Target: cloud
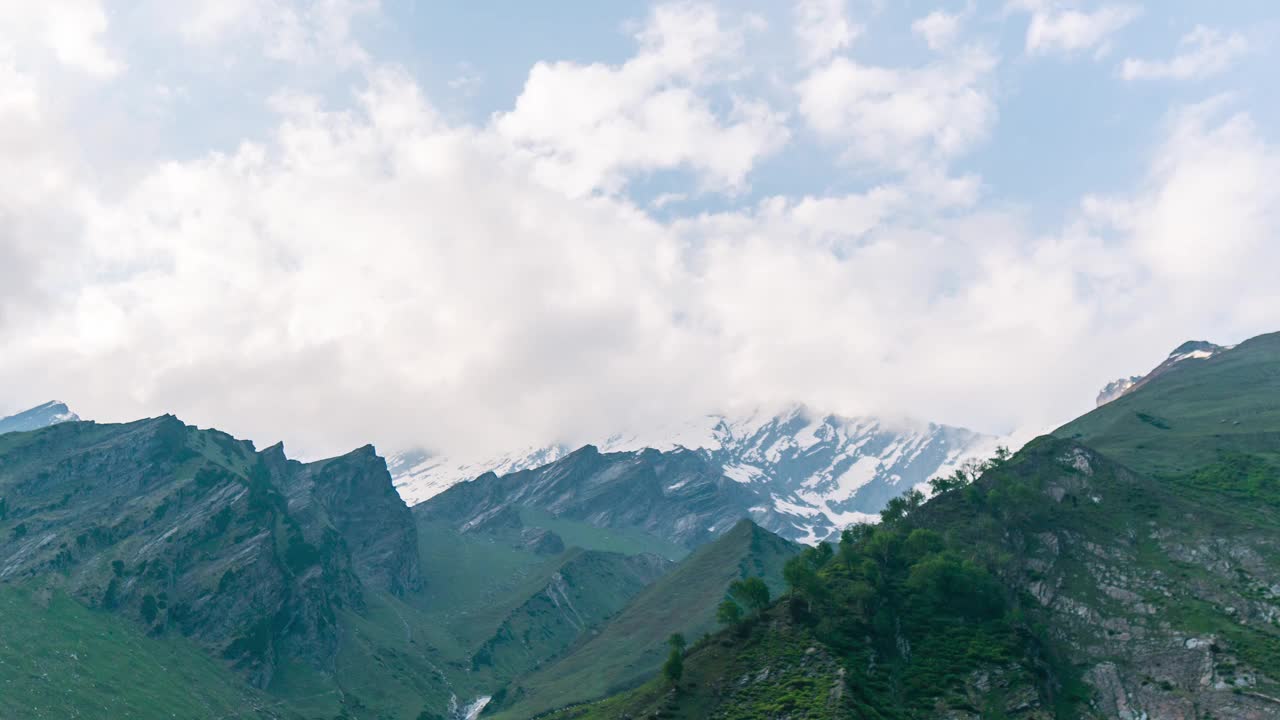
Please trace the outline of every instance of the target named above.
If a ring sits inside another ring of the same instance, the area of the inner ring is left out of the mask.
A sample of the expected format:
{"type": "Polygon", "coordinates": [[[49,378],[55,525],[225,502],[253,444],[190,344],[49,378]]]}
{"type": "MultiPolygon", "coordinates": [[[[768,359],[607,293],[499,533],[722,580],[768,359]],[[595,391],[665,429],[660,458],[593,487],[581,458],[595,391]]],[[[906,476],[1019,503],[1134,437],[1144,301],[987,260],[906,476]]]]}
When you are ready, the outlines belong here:
{"type": "Polygon", "coordinates": [[[926,43],[932,50],[941,51],[948,49],[954,42],[960,30],[961,20],[960,15],[938,10],[930,13],[914,21],[911,26],[914,33],[924,39],[926,43]]]}
{"type": "Polygon", "coordinates": [[[1166,61],[1126,58],[1121,66],[1121,76],[1127,80],[1154,79],[1173,79],[1177,80],[1200,79],[1223,72],[1249,51],[1249,43],[1241,33],[1227,33],[1200,25],[1182,37],[1179,43],[1179,54],[1166,61]]]}
{"type": "Polygon", "coordinates": [[[124,64],[103,43],[103,37],[108,28],[107,14],[99,0],[49,0],[45,2],[11,2],[0,5],[0,59],[7,54],[50,54],[62,65],[91,75],[105,78],[116,75],[124,69],[124,64]]]}
{"type": "Polygon", "coordinates": [[[801,0],[795,6],[795,33],[803,61],[810,65],[824,61],[837,52],[846,48],[865,31],[864,27],[850,20],[846,12],[846,0],[801,0]]]}
{"type": "Polygon", "coordinates": [[[1123,4],[1104,5],[1091,12],[1074,9],[1056,0],[1012,0],[1006,5],[1009,9],[1029,12],[1030,20],[1025,40],[1027,54],[1042,55],[1057,53],[1069,54],[1085,51],[1093,51],[1100,56],[1108,51],[1110,37],[1143,14],[1140,6],[1123,4]]]}
{"type": "MultiPolygon", "coordinates": [[[[1275,326],[1280,151],[1264,126],[1229,97],[1181,108],[1155,129],[1146,171],[1132,191],[1085,197],[1061,224],[1034,217],[1010,199],[986,197],[981,176],[951,172],[995,127],[996,58],[980,48],[954,44],[923,66],[900,67],[836,55],[803,71],[797,116],[843,159],[838,187],[737,194],[787,131],[785,113],[739,86],[750,32],[706,8],[681,4],[657,11],[637,30],[634,56],[612,64],[536,64],[510,110],[476,121],[461,120],[402,68],[370,58],[350,72],[351,88],[315,95],[284,87],[269,102],[269,124],[225,148],[141,156],[126,174],[97,166],[85,155],[95,136],[79,134],[47,70],[0,59],[0,397],[6,411],[59,396],[87,417],[110,421],[169,412],[313,458],[373,441],[383,449],[422,444],[457,455],[587,437],[746,405],[800,402],[837,412],[907,415],[994,431],[1051,425],[1086,409],[1104,381],[1140,370],[1189,336],[1231,342],[1275,326]],[[651,172],[690,172],[700,186],[728,192],[711,204],[691,201],[680,186],[644,205],[625,191],[651,172]],[[762,121],[740,108],[760,106],[762,121]]],[[[150,147],[139,130],[127,144],[150,147]]]]}
{"type": "Polygon", "coordinates": [[[237,46],[251,37],[265,56],[274,60],[299,64],[333,63],[347,65],[365,62],[369,57],[353,36],[353,24],[360,18],[378,13],[380,0],[195,0],[180,6],[164,3],[158,6],[157,12],[178,28],[183,38],[197,45],[210,48],[228,45],[237,46]]]}
{"type": "Polygon", "coordinates": [[[987,89],[997,62],[994,56],[982,47],[971,47],[923,67],[899,68],[865,65],[841,56],[808,74],[798,85],[799,110],[812,129],[828,141],[843,144],[850,159],[871,162],[894,170],[915,169],[943,163],[964,153],[986,137],[998,114],[987,89]]]}
{"type": "Polygon", "coordinates": [[[789,138],[784,115],[761,100],[733,95],[718,104],[728,106],[727,111],[717,111],[706,89],[709,82],[723,79],[742,61],[743,29],[725,27],[716,9],[706,5],[660,5],[635,37],[640,47],[636,55],[621,65],[538,62],[532,69],[513,110],[496,116],[493,127],[522,153],[532,158],[544,178],[575,195],[620,191],[633,173],[686,168],[696,174],[703,189],[730,192],[742,189],[755,162],[781,148],[789,138]]]}

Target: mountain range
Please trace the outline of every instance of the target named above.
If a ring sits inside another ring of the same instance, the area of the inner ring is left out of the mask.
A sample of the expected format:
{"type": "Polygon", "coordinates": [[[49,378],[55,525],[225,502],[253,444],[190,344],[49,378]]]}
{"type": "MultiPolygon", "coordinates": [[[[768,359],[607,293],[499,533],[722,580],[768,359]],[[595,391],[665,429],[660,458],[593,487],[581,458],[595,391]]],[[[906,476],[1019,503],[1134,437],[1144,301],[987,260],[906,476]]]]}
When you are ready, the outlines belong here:
{"type": "MultiPolygon", "coordinates": [[[[703,462],[703,472],[725,478],[738,487],[714,479],[722,496],[719,521],[705,525],[724,529],[734,518],[749,517],[762,526],[786,538],[807,542],[828,538],[850,523],[873,521],[888,500],[940,474],[949,474],[966,460],[989,456],[1001,441],[995,437],[951,426],[817,414],[797,405],[779,414],[758,412],[737,417],[714,415],[639,435],[615,435],[589,447],[589,452],[607,455],[631,454],[642,465],[646,451],[686,454],[703,462]]],[[[411,505],[433,497],[450,488],[490,473],[503,477],[563,463],[580,463],[570,457],[584,451],[554,444],[478,461],[460,461],[416,451],[391,456],[388,463],[400,493],[411,505]]],[[[681,486],[668,488],[663,492],[693,492],[681,486]]]]}
{"type": "Polygon", "coordinates": [[[167,416],[120,424],[83,423],[52,403],[0,439],[0,717],[382,718],[412,720],[663,718],[1269,718],[1280,714],[1280,345],[1279,333],[1225,348],[1185,345],[1123,395],[1015,452],[957,469],[958,444],[994,441],[944,427],[896,428],[792,412],[742,423],[717,422],[703,439],[644,449],[580,448],[536,467],[477,474],[409,507],[387,464],[371,446],[311,463],[167,416]],[[785,506],[798,497],[821,509],[807,514],[785,506]],[[846,526],[840,512],[881,521],[846,526]]]}

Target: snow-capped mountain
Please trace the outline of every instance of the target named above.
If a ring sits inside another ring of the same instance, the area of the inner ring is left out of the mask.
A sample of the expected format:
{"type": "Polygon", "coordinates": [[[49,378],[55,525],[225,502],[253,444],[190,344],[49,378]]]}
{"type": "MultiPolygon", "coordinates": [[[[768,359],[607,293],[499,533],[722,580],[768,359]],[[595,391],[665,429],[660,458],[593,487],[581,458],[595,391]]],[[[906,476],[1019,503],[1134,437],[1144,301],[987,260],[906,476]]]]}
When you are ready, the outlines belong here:
{"type": "Polygon", "coordinates": [[[1096,403],[1099,407],[1132,392],[1181,363],[1190,360],[1203,360],[1211,358],[1233,346],[1221,346],[1205,341],[1188,341],[1174,349],[1162,363],[1145,375],[1134,376],[1113,381],[1104,387],[1097,397],[1096,403]]]}
{"type": "MultiPolygon", "coordinates": [[[[755,413],[737,417],[714,415],[648,433],[610,437],[594,444],[601,453],[637,452],[647,448],[665,451],[692,450],[756,497],[749,510],[753,521],[788,538],[813,541],[852,523],[875,519],[888,500],[937,475],[948,473],[966,459],[991,455],[999,439],[960,428],[931,424],[891,423],[873,418],[815,414],[800,406],[779,414],[755,413]]],[[[388,462],[398,490],[409,504],[419,503],[489,470],[500,476],[546,465],[567,456],[573,449],[563,446],[550,446],[511,453],[484,460],[446,458],[419,452],[392,456],[388,462]]]]}
{"type": "Polygon", "coordinates": [[[0,418],[0,434],[34,430],[65,422],[77,421],[81,419],[62,402],[53,401],[8,417],[0,418]]]}

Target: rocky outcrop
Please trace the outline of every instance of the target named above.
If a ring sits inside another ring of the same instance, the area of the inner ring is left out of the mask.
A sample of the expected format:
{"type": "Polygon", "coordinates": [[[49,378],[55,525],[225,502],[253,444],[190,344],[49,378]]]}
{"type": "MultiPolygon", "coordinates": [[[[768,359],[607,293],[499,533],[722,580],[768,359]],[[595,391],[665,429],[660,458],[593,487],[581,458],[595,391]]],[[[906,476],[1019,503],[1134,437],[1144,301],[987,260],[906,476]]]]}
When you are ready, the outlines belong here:
{"type": "MultiPolygon", "coordinates": [[[[1079,672],[1090,694],[1087,704],[1098,717],[1140,720],[1147,718],[1266,718],[1280,716],[1280,703],[1274,700],[1280,677],[1274,661],[1280,654],[1280,537],[1264,529],[1275,525],[1274,511],[1264,507],[1239,517],[1175,481],[1146,478],[1087,448],[1068,441],[1041,440],[1022,452],[1019,462],[982,482],[1034,489],[1037,495],[1023,498],[1007,527],[1002,550],[1012,562],[1006,567],[1008,583],[1025,591],[1035,604],[1026,609],[1051,631],[1048,639],[1079,672]]],[[[947,516],[949,500],[962,501],[958,495],[925,507],[927,515],[947,516]]]]}

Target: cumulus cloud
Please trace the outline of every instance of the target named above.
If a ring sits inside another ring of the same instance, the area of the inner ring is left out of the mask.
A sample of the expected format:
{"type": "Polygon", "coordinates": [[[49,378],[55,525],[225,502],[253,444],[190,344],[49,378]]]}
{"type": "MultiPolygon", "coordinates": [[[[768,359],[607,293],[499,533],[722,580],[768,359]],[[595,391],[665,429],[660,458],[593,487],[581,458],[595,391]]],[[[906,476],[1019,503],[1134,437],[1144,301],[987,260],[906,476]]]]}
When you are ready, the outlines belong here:
{"type": "Polygon", "coordinates": [[[955,41],[959,33],[961,25],[961,18],[959,14],[949,13],[938,9],[912,22],[912,31],[923,39],[930,48],[936,51],[942,51],[948,49],[955,41]]]}
{"type": "Polygon", "coordinates": [[[835,53],[848,47],[864,31],[864,27],[848,18],[845,0],[802,0],[795,5],[795,33],[802,59],[806,64],[814,64],[825,60],[835,53]]]}
{"type": "Polygon", "coordinates": [[[1180,39],[1178,55],[1166,60],[1152,60],[1128,58],[1121,64],[1121,75],[1127,80],[1154,79],[1169,79],[1182,80],[1203,78],[1223,72],[1249,51],[1249,42],[1242,33],[1225,33],[1219,30],[1199,25],[1180,39]]]}
{"type": "Polygon", "coordinates": [[[813,71],[798,84],[799,110],[811,127],[829,141],[843,144],[850,158],[896,169],[908,169],[935,165],[961,155],[986,137],[998,113],[987,89],[997,60],[988,50],[974,46],[925,66],[901,68],[867,65],[842,56],[813,71]]]}
{"type": "Polygon", "coordinates": [[[1103,5],[1092,11],[1079,10],[1059,0],[1011,0],[1007,6],[1011,9],[1024,11],[1031,14],[1025,40],[1026,52],[1035,55],[1058,53],[1070,54],[1085,51],[1092,51],[1100,55],[1108,52],[1110,37],[1142,15],[1142,8],[1136,5],[1120,4],[1103,5]]]}
{"type": "Polygon", "coordinates": [[[533,67],[513,109],[496,117],[493,126],[522,154],[532,158],[542,177],[573,194],[620,191],[633,173],[684,168],[696,173],[704,189],[733,191],[743,188],[755,163],[785,145],[789,136],[784,115],[760,99],[736,96],[729,99],[727,112],[716,111],[706,85],[737,69],[732,63],[742,61],[743,28],[726,27],[719,13],[710,5],[666,5],[657,7],[637,36],[638,54],[619,66],[542,61],[533,67]]]}

